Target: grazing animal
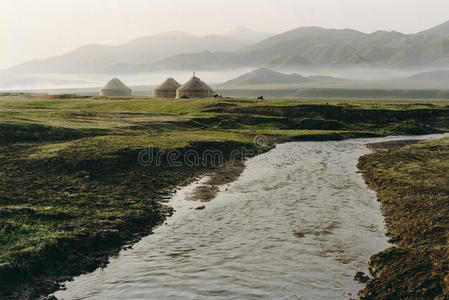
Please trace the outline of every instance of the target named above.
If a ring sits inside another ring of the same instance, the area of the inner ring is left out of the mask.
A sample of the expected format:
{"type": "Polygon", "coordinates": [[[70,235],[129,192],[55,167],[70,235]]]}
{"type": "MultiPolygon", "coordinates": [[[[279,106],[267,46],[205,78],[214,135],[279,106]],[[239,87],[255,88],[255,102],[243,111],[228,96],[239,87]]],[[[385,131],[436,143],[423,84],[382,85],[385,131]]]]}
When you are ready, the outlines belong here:
{"type": "Polygon", "coordinates": [[[189,99],[189,97],[184,95],[179,98],[183,99],[189,99]]]}
{"type": "Polygon", "coordinates": [[[264,100],[264,98],[265,97],[261,96],[256,99],[260,100],[264,100]]]}

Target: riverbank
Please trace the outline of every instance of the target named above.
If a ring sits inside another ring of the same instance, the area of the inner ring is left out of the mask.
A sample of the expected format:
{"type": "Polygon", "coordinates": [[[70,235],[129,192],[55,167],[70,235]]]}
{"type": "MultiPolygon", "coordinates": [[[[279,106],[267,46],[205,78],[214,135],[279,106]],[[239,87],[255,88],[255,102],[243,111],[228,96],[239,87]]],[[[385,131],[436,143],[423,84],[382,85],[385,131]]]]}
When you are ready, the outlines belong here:
{"type": "Polygon", "coordinates": [[[363,173],[364,178],[371,188],[377,191],[383,214],[386,222],[387,234],[394,246],[373,256],[369,263],[372,278],[359,295],[359,299],[449,299],[449,148],[449,138],[437,140],[373,144],[371,148],[378,151],[360,158],[358,167],[363,173]]]}
{"type": "Polygon", "coordinates": [[[150,233],[152,228],[163,221],[172,211],[164,203],[176,187],[184,185],[201,175],[216,172],[208,186],[197,195],[204,200],[212,199],[217,190],[215,186],[235,179],[243,169],[242,160],[266,151],[274,144],[289,141],[340,140],[355,137],[371,137],[392,134],[419,134],[449,131],[449,108],[446,104],[400,103],[339,103],[303,102],[291,100],[209,99],[172,100],[148,98],[131,98],[83,97],[70,95],[46,97],[12,94],[0,97],[0,160],[2,167],[0,171],[0,293],[0,297],[29,299],[48,294],[58,288],[58,283],[71,277],[106,265],[109,256],[116,254],[123,247],[150,233]],[[233,162],[233,168],[219,169],[224,164],[233,162]]]}

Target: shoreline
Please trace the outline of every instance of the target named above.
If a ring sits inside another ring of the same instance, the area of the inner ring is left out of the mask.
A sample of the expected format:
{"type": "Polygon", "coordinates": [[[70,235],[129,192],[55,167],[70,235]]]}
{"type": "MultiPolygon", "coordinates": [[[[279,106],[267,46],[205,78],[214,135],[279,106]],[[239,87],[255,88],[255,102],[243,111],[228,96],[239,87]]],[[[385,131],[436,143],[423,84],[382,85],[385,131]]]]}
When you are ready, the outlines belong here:
{"type": "Polygon", "coordinates": [[[375,152],[359,158],[358,167],[369,187],[376,191],[386,225],[387,235],[393,246],[372,256],[369,263],[371,278],[359,293],[359,299],[449,299],[449,227],[448,216],[449,192],[448,187],[449,138],[444,138],[439,140],[420,140],[398,141],[370,144],[366,145],[375,152]]]}

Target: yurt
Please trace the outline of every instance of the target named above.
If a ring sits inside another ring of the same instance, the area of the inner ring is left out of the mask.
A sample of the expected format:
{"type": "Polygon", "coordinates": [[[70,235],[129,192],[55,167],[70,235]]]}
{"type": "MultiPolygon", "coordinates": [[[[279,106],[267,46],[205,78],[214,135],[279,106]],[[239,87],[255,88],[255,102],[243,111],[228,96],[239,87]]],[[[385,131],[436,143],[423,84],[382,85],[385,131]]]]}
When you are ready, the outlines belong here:
{"type": "Polygon", "coordinates": [[[196,78],[195,73],[192,78],[186,83],[177,89],[176,94],[176,98],[204,98],[213,96],[213,90],[204,82],[200,80],[201,79],[197,77],[196,78]]]}
{"type": "Polygon", "coordinates": [[[167,80],[160,85],[153,91],[153,97],[170,98],[175,98],[176,96],[176,91],[181,85],[176,80],[172,78],[168,78],[167,80]]]}
{"type": "Polygon", "coordinates": [[[103,96],[129,96],[132,94],[132,90],[129,88],[117,78],[112,78],[100,91],[100,95],[103,96]]]}

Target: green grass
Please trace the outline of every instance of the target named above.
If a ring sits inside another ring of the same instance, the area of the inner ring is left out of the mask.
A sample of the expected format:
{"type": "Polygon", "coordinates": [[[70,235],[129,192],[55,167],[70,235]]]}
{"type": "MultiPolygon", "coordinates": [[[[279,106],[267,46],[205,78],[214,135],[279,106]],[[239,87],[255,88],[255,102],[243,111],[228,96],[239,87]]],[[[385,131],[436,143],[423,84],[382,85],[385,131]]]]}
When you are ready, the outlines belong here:
{"type": "Polygon", "coordinates": [[[365,120],[353,123],[341,120],[327,119],[323,113],[326,109],[341,108],[352,114],[365,111],[379,111],[379,117],[386,109],[389,113],[412,111],[423,109],[438,111],[449,110],[446,106],[449,102],[423,103],[396,101],[352,101],[330,100],[325,103],[314,100],[296,100],[212,99],[163,99],[143,97],[118,98],[102,97],[69,97],[18,95],[12,94],[0,97],[0,143],[27,141],[32,142],[45,142],[45,145],[39,145],[29,158],[38,159],[54,157],[60,155],[81,157],[92,158],[119,152],[123,149],[142,149],[149,145],[162,149],[170,149],[186,147],[192,142],[207,141],[225,141],[249,142],[252,136],[262,134],[275,135],[287,137],[352,132],[369,132],[377,134],[424,134],[446,129],[449,125],[446,118],[435,120],[434,124],[423,124],[414,120],[393,120],[387,124],[374,120],[365,120]],[[304,105],[313,110],[314,105],[318,105],[315,111],[309,113],[315,117],[300,116],[296,118],[281,116],[289,111],[289,107],[300,107],[304,105]],[[246,113],[233,113],[239,110],[257,109],[257,115],[246,113]]]}
{"type": "Polygon", "coordinates": [[[388,89],[375,87],[361,86],[353,87],[337,86],[324,88],[306,84],[302,84],[297,86],[287,85],[267,85],[262,88],[259,86],[254,86],[225,87],[219,88],[217,92],[230,96],[234,96],[255,98],[261,95],[272,98],[278,97],[300,99],[306,101],[310,101],[307,99],[315,99],[323,101],[330,101],[338,99],[347,99],[356,100],[361,99],[369,101],[400,101],[409,102],[412,100],[416,102],[431,99],[436,102],[442,101],[446,103],[449,98],[449,91],[446,89],[388,89]]]}
{"type": "Polygon", "coordinates": [[[141,150],[150,147],[163,150],[170,150],[184,148],[196,142],[230,142],[251,143],[252,139],[246,135],[232,132],[204,131],[195,130],[197,131],[172,131],[163,135],[157,134],[140,135],[118,136],[114,135],[86,138],[68,142],[51,144],[38,147],[35,152],[28,157],[31,159],[45,159],[55,157],[63,157],[74,160],[89,160],[103,158],[106,156],[110,157],[124,149],[129,150],[141,150]]]}
{"type": "MultiPolygon", "coordinates": [[[[318,135],[326,135],[334,133],[344,133],[349,131],[327,130],[290,130],[268,129],[257,129],[255,130],[250,130],[244,131],[242,132],[247,132],[248,134],[263,135],[268,135],[283,136],[290,137],[297,136],[318,135]]],[[[237,131],[240,132],[242,131],[237,131]]]]}

